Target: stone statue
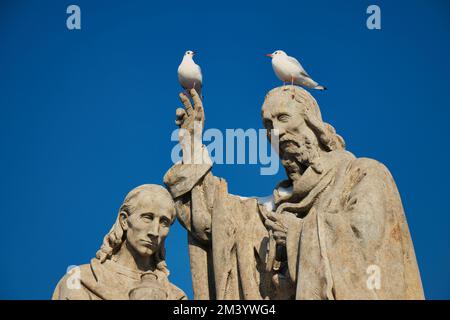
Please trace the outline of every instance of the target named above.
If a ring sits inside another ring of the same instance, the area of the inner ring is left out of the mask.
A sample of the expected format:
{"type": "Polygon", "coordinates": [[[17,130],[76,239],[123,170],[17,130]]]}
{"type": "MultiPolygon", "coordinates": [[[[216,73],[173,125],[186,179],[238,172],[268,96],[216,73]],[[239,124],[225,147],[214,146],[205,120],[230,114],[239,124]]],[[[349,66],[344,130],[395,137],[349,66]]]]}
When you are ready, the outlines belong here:
{"type": "Polygon", "coordinates": [[[204,113],[202,102],[192,89],[194,108],[184,94],[179,95],[186,109],[177,109],[177,124],[181,127],[180,142],[183,152],[183,162],[175,164],[165,175],[164,180],[175,201],[178,219],[188,231],[190,262],[195,299],[424,299],[423,289],[412,243],[399,194],[391,174],[383,164],[369,158],[357,158],[345,149],[345,143],[332,126],[323,121],[317,102],[308,92],[298,87],[284,86],[273,89],[266,95],[262,110],[263,123],[270,143],[279,142],[279,156],[288,178],[278,184],[269,198],[244,198],[228,193],[226,181],[213,175],[211,162],[203,145],[194,152],[201,155],[202,162],[186,163],[185,156],[195,144],[185,140],[192,139],[193,123],[198,122],[203,129],[204,113]]]}
{"type": "Polygon", "coordinates": [[[188,299],[183,291],[168,281],[169,272],[165,260],[164,241],[175,218],[174,202],[166,189],[158,185],[145,184],[138,187],[129,192],[120,208],[116,222],[106,236],[100,249],[90,263],[77,267],[77,272],[66,274],[59,282],[54,292],[52,299],[63,300],[174,300],[188,299]]]}

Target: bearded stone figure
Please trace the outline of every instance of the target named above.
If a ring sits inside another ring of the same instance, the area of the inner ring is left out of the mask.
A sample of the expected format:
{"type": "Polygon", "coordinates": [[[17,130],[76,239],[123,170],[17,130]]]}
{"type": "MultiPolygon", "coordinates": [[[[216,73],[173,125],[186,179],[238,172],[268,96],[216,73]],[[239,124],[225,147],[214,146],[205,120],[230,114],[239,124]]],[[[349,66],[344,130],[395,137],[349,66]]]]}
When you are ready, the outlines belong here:
{"type": "Polygon", "coordinates": [[[129,192],[119,210],[116,222],[106,236],[100,249],[90,263],[77,267],[76,272],[66,274],[59,282],[54,292],[52,299],[57,300],[183,300],[187,298],[183,291],[168,281],[169,272],[165,260],[164,241],[175,218],[175,210],[173,201],[167,190],[161,186],[146,184],[135,188],[129,192]]]}
{"type": "Polygon", "coordinates": [[[183,162],[175,164],[166,174],[164,180],[175,202],[178,219],[188,232],[190,260],[195,299],[424,299],[423,290],[412,242],[398,191],[390,172],[383,164],[369,158],[357,158],[345,149],[345,143],[332,126],[323,121],[316,101],[308,92],[298,87],[284,86],[273,89],[266,95],[262,108],[263,123],[269,140],[278,151],[288,177],[274,188],[271,196],[263,198],[245,198],[230,194],[225,181],[212,173],[212,166],[205,147],[192,148],[194,122],[203,127],[204,117],[203,105],[195,91],[191,91],[194,103],[193,108],[185,94],[179,94],[186,109],[177,109],[177,123],[184,132],[180,137],[183,153],[183,162]],[[191,163],[184,157],[188,152],[200,153],[202,161],[191,163]]]}

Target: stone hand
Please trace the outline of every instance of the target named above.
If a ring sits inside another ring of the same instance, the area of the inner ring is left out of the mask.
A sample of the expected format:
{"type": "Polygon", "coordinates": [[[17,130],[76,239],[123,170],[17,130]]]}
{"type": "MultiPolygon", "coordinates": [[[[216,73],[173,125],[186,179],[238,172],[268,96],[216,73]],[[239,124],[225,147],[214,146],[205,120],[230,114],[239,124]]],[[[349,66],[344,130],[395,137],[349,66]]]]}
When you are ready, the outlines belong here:
{"type": "Polygon", "coordinates": [[[277,221],[275,217],[272,216],[270,216],[268,220],[265,221],[265,226],[273,232],[273,236],[278,246],[279,245],[285,246],[286,244],[287,229],[277,221]]]}
{"type": "Polygon", "coordinates": [[[261,211],[263,211],[262,214],[266,217],[265,221],[265,225],[267,229],[272,231],[273,236],[277,244],[285,247],[286,243],[287,232],[290,226],[299,221],[295,214],[286,211],[282,211],[282,213],[276,213],[269,211],[263,206],[259,206],[261,211]]]}
{"type": "Polygon", "coordinates": [[[196,91],[192,88],[190,91],[194,104],[193,108],[190,100],[187,95],[183,92],[179,94],[179,98],[183,104],[184,108],[178,108],[176,111],[176,119],[175,123],[178,125],[180,129],[186,129],[193,137],[194,123],[196,122],[200,123],[202,128],[204,124],[204,111],[202,102],[196,91]]]}
{"type": "Polygon", "coordinates": [[[284,223],[286,223],[285,218],[280,214],[276,214],[271,212],[261,205],[259,207],[265,217],[265,225],[267,229],[272,231],[272,234],[277,244],[284,246],[286,245],[287,227],[284,223]]]}
{"type": "Polygon", "coordinates": [[[195,163],[202,162],[197,158],[202,155],[197,152],[199,151],[196,147],[201,146],[202,134],[204,122],[204,111],[202,102],[196,91],[193,88],[190,92],[195,107],[192,107],[191,101],[185,93],[180,93],[179,96],[185,108],[178,108],[176,111],[176,124],[180,127],[179,136],[179,141],[183,154],[183,163],[195,163]]]}

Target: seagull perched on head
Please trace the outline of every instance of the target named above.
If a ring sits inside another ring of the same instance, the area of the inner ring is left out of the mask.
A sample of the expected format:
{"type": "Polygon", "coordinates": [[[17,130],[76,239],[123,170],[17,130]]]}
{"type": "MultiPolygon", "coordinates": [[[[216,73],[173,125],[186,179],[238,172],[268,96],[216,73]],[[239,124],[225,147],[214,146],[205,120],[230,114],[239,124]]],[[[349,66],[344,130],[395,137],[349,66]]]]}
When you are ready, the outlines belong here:
{"type": "Polygon", "coordinates": [[[274,71],[279,79],[284,83],[289,82],[293,85],[294,84],[310,88],[321,90],[326,90],[325,87],[320,85],[310,77],[308,73],[304,69],[298,60],[293,57],[287,55],[283,50],[277,50],[271,54],[265,55],[272,58],[272,64],[274,71]]]}
{"type": "Polygon", "coordinates": [[[202,75],[201,68],[194,62],[193,57],[195,55],[195,51],[187,50],[184,55],[181,63],[178,68],[178,78],[181,85],[185,90],[195,89],[199,96],[202,97],[201,93],[202,89],[202,75]]]}

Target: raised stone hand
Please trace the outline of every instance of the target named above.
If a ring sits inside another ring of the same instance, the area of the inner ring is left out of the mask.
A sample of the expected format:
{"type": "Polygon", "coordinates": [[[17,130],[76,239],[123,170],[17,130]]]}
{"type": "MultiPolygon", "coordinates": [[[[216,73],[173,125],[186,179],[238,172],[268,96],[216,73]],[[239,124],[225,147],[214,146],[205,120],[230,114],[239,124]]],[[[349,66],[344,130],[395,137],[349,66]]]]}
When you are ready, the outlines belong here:
{"type": "Polygon", "coordinates": [[[183,161],[186,163],[191,163],[191,159],[190,155],[198,153],[197,148],[201,147],[202,143],[201,140],[205,118],[204,113],[203,105],[201,100],[195,89],[191,89],[190,93],[195,106],[192,106],[191,102],[187,95],[183,92],[179,94],[180,99],[184,106],[184,108],[178,108],[176,111],[176,118],[175,122],[179,127],[181,129],[179,135],[179,141],[183,151],[183,161]],[[190,154],[188,154],[190,149],[190,154]]]}
{"type": "Polygon", "coordinates": [[[204,124],[204,111],[202,102],[195,89],[191,89],[190,92],[194,104],[193,108],[190,100],[187,95],[183,92],[179,94],[180,99],[184,106],[184,108],[178,108],[176,111],[176,119],[175,123],[182,129],[187,130],[193,137],[194,123],[196,120],[201,124],[202,128],[204,124]]]}

